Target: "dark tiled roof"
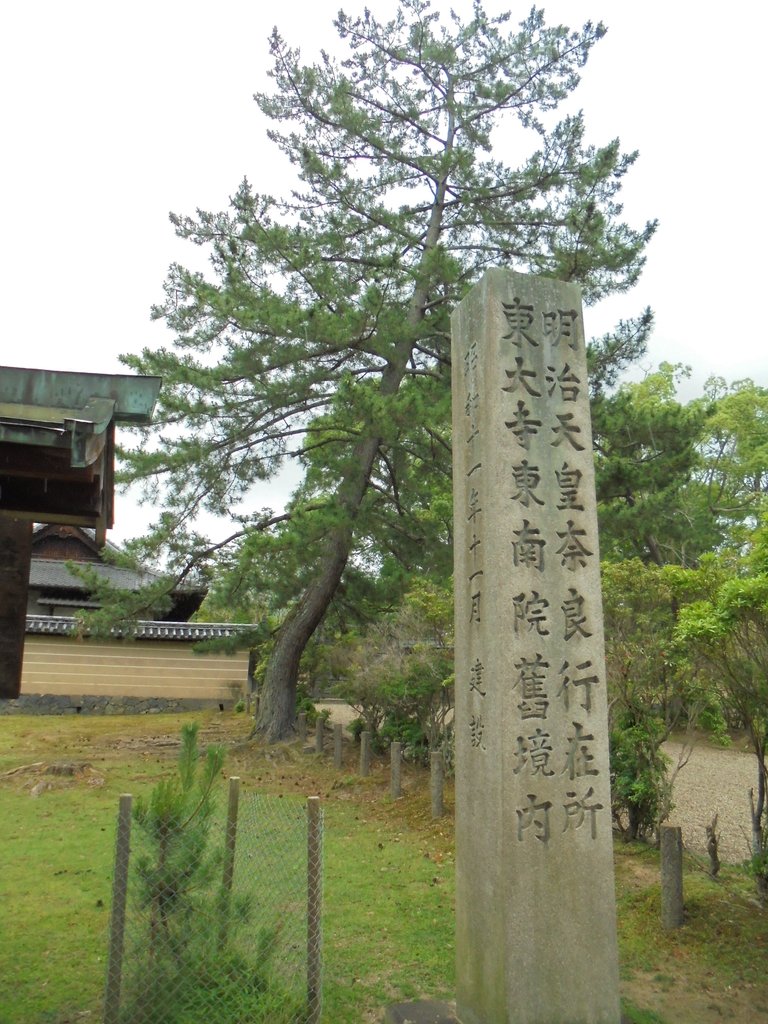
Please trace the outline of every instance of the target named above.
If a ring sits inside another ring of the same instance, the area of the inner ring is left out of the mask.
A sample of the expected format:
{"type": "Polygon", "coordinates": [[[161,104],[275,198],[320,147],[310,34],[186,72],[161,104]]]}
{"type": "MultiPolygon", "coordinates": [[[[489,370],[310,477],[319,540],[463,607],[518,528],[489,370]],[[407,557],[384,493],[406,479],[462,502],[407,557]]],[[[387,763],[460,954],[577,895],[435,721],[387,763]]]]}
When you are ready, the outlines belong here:
{"type": "MultiPolygon", "coordinates": [[[[50,588],[57,588],[87,592],[88,588],[84,581],[69,570],[65,561],[32,557],[30,564],[30,572],[29,583],[31,587],[50,588]]],[[[95,572],[100,578],[121,589],[135,591],[159,578],[156,574],[148,571],[138,572],[134,570],[96,562],[83,562],[83,566],[95,572]]]]}
{"type": "MultiPolygon", "coordinates": [[[[247,633],[251,627],[245,625],[222,623],[182,623],[155,621],[140,621],[130,632],[131,636],[138,639],[179,640],[197,641],[232,636],[247,633]]],[[[26,634],[60,635],[67,636],[76,633],[78,619],[67,616],[28,615],[26,621],[26,634]]],[[[116,628],[111,631],[113,636],[118,637],[126,635],[125,631],[116,628]]]]}

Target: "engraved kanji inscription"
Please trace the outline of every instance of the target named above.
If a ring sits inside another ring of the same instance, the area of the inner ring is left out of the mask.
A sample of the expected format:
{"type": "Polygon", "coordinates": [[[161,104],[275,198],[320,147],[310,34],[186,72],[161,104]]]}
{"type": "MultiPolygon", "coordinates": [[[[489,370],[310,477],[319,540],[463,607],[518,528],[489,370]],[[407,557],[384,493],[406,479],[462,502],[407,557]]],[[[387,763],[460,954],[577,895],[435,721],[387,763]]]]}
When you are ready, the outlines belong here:
{"type": "Polygon", "coordinates": [[[566,362],[559,375],[555,366],[547,366],[545,374],[546,393],[550,396],[559,388],[559,396],[563,402],[576,402],[580,393],[580,379],[566,362]]]}
{"type": "Polygon", "coordinates": [[[481,623],[481,592],[477,590],[470,595],[470,623],[481,623]]]}
{"type": "Polygon", "coordinates": [[[512,531],[518,539],[512,542],[514,566],[519,567],[533,568],[541,572],[544,568],[544,549],[546,541],[541,538],[539,529],[530,525],[529,521],[524,519],[522,530],[512,531]]]}
{"type": "Polygon", "coordinates": [[[526,794],[528,803],[521,808],[516,809],[518,821],[517,836],[518,840],[522,841],[525,833],[529,830],[536,839],[546,844],[550,837],[549,812],[552,806],[551,801],[545,801],[537,802],[538,798],[535,794],[526,794]]]}
{"type": "Polygon", "coordinates": [[[588,803],[594,795],[594,791],[591,786],[582,797],[578,797],[576,792],[566,792],[567,802],[562,805],[565,812],[564,832],[570,829],[578,829],[583,826],[588,816],[591,838],[596,839],[596,812],[604,807],[599,803],[588,803]]]}
{"type": "Polygon", "coordinates": [[[542,420],[534,419],[522,399],[517,404],[517,409],[512,415],[512,420],[505,420],[505,426],[511,430],[518,442],[525,450],[529,450],[531,438],[535,436],[542,424],[542,420]]]}
{"type": "Polygon", "coordinates": [[[512,467],[513,479],[518,490],[511,496],[511,500],[517,501],[525,507],[529,507],[532,501],[539,506],[543,506],[544,502],[536,496],[535,492],[541,480],[538,466],[529,465],[525,458],[521,463],[512,467]]]}
{"type": "Polygon", "coordinates": [[[469,722],[470,740],[472,747],[485,749],[482,742],[485,726],[482,715],[477,714],[471,717],[469,722]]]}
{"type": "Polygon", "coordinates": [[[471,380],[474,380],[478,362],[478,345],[476,341],[470,344],[467,351],[464,356],[464,372],[466,377],[471,380]]]}
{"type": "Polygon", "coordinates": [[[599,774],[598,770],[590,765],[595,759],[590,750],[589,746],[594,740],[594,736],[585,732],[583,727],[579,722],[572,722],[573,733],[567,736],[568,748],[566,755],[566,762],[562,774],[567,773],[571,781],[588,776],[595,776],[599,774]]]}
{"type": "Polygon", "coordinates": [[[564,340],[574,351],[577,347],[574,327],[579,315],[576,310],[563,311],[559,309],[555,311],[542,313],[542,332],[545,339],[555,348],[564,340]]]}
{"type": "Polygon", "coordinates": [[[578,436],[581,432],[581,428],[572,422],[574,418],[574,413],[566,413],[564,414],[556,414],[559,424],[551,428],[555,435],[555,439],[550,443],[554,447],[559,447],[563,441],[567,441],[576,451],[584,451],[584,445],[579,442],[578,436]]]}
{"type": "Polygon", "coordinates": [[[582,539],[586,536],[586,530],[577,527],[572,520],[568,520],[566,531],[557,531],[557,535],[562,542],[556,553],[561,556],[561,565],[571,571],[576,571],[579,566],[583,567],[587,566],[587,559],[593,555],[593,551],[587,548],[582,539]]]}
{"type": "Polygon", "coordinates": [[[547,610],[549,606],[549,601],[541,596],[537,590],[529,593],[523,592],[513,598],[514,622],[515,633],[533,631],[540,636],[548,636],[550,632],[547,626],[547,610]]]}
{"type": "Polygon", "coordinates": [[[574,587],[569,587],[568,594],[561,606],[565,618],[564,638],[566,642],[576,635],[586,638],[591,637],[593,633],[586,629],[587,617],[584,611],[585,600],[574,587]]]}
{"type": "Polygon", "coordinates": [[[532,719],[546,719],[549,701],[546,689],[547,682],[546,671],[549,667],[549,662],[545,661],[540,653],[536,653],[534,658],[523,658],[513,664],[518,673],[512,688],[520,687],[521,701],[517,706],[523,720],[532,719]]]}
{"type": "Polygon", "coordinates": [[[579,498],[579,486],[582,476],[581,470],[569,466],[565,461],[560,470],[555,470],[560,491],[560,500],[556,507],[560,510],[572,509],[582,511],[584,507],[579,498]]]}
{"type": "Polygon", "coordinates": [[[467,522],[473,522],[482,511],[480,503],[480,496],[479,492],[476,488],[472,488],[469,496],[467,522]]]}
{"type": "Polygon", "coordinates": [[[518,297],[510,303],[503,302],[502,306],[505,318],[510,329],[508,334],[503,335],[503,340],[510,340],[516,347],[521,348],[523,341],[535,347],[538,347],[538,342],[533,336],[531,330],[534,319],[534,307],[530,305],[523,305],[518,297]]]}
{"type": "Polygon", "coordinates": [[[590,712],[592,707],[591,692],[592,686],[597,685],[600,681],[595,673],[591,659],[585,661],[572,667],[568,661],[564,662],[559,672],[562,682],[556,697],[562,697],[566,711],[570,706],[570,691],[572,687],[583,688],[583,698],[579,704],[585,711],[590,712]]]}
{"type": "Polygon", "coordinates": [[[529,394],[535,397],[540,397],[542,393],[534,388],[533,384],[536,379],[536,372],[524,366],[524,359],[521,355],[515,358],[515,370],[506,369],[505,372],[508,382],[507,386],[500,389],[506,393],[513,393],[524,390],[529,394]]]}
{"type": "Polygon", "coordinates": [[[537,728],[531,736],[517,736],[517,748],[513,755],[516,761],[516,765],[513,769],[513,774],[519,774],[528,765],[530,775],[540,774],[545,777],[552,777],[555,773],[550,766],[550,760],[553,750],[550,733],[537,728]]]}
{"type": "Polygon", "coordinates": [[[476,692],[482,697],[486,697],[486,691],[483,684],[484,666],[480,659],[476,658],[475,662],[470,667],[470,684],[469,686],[470,692],[476,692]]]}

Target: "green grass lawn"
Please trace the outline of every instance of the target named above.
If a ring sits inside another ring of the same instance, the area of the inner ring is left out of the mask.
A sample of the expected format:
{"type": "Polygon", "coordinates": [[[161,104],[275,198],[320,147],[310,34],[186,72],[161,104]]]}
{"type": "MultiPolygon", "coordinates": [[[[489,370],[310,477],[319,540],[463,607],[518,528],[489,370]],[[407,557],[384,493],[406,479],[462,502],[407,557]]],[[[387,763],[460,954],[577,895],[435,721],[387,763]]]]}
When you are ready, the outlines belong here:
{"type": "MultiPolygon", "coordinates": [[[[0,1024],[61,1024],[99,1021],[104,979],[117,805],[120,793],[147,794],[155,782],[173,771],[181,722],[193,716],[155,716],[128,718],[0,718],[0,774],[42,761],[91,765],[77,777],[41,774],[38,768],[0,778],[2,870],[0,874],[0,1024]],[[53,785],[33,797],[31,788],[42,781],[53,785]]],[[[388,768],[382,761],[367,780],[355,776],[356,752],[350,745],[343,774],[334,771],[330,758],[301,754],[295,744],[262,749],[244,743],[249,723],[243,716],[199,714],[202,743],[213,740],[230,745],[225,774],[241,776],[245,795],[254,791],[292,796],[321,795],[325,812],[324,1023],[349,1024],[378,1021],[387,1002],[423,997],[451,999],[454,973],[453,901],[454,897],[453,827],[450,814],[436,822],[431,819],[427,776],[415,768],[406,769],[404,798],[394,804],[388,797],[388,768]]],[[[687,920],[684,929],[665,934],[659,923],[658,853],[653,849],[616,843],[616,868],[623,998],[628,1019],[639,1024],[708,1024],[717,1020],[768,1021],[768,989],[765,967],[768,944],[767,914],[753,903],[751,882],[737,869],[726,870],[722,881],[713,882],[691,861],[685,883],[687,920]]]]}

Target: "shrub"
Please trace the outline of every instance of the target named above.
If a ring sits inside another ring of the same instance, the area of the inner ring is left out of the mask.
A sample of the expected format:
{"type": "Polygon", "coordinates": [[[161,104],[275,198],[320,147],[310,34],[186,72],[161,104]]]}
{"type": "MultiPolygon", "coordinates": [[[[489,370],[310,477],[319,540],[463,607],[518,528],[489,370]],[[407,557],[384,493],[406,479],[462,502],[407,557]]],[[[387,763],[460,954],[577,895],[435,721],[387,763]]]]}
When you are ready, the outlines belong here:
{"type": "Polygon", "coordinates": [[[662,751],[660,745],[665,735],[665,727],[663,722],[646,717],[640,724],[625,717],[618,720],[610,735],[610,750],[612,805],[613,819],[630,840],[651,837],[662,822],[672,810],[667,771],[670,760],[662,751]]]}

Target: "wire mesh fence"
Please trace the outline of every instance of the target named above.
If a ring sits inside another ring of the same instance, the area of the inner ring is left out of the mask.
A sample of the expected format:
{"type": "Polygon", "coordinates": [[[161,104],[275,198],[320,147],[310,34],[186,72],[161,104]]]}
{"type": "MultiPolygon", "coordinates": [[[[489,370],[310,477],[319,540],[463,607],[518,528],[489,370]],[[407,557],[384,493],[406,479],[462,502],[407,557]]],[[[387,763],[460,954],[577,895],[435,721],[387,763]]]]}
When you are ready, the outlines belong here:
{"type": "Polygon", "coordinates": [[[107,976],[103,1024],[317,1024],[321,1014],[322,813],[318,798],[300,801],[259,794],[240,795],[238,780],[232,779],[227,800],[220,800],[206,822],[166,819],[161,828],[132,811],[130,796],[120,800],[107,976]]]}

